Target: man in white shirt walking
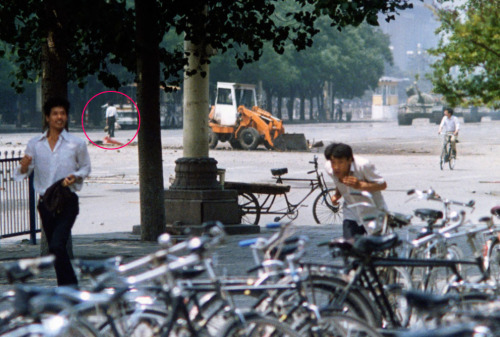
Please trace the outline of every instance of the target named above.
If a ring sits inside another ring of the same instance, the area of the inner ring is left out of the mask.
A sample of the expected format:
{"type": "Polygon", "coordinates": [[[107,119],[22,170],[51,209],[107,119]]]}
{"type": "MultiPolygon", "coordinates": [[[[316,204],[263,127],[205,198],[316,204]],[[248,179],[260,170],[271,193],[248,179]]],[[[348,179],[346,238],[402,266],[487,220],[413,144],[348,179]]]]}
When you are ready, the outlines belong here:
{"type": "Polygon", "coordinates": [[[106,124],[108,127],[108,133],[110,137],[114,137],[115,126],[117,110],[115,106],[109,101],[107,102],[106,115],[106,124]]]}
{"type": "Polygon", "coordinates": [[[20,160],[20,164],[15,173],[15,180],[22,180],[34,171],[34,184],[35,190],[40,196],[38,208],[44,231],[46,235],[50,253],[55,254],[55,268],[58,285],[77,285],[77,279],[71,264],[66,247],[67,242],[71,234],[71,230],[79,211],[78,197],[75,192],[81,190],[84,180],[89,174],[91,170],[90,158],[88,153],[86,144],[83,140],[68,133],[68,120],[69,102],[63,98],[51,98],[44,105],[45,122],[44,127],[45,132],[41,135],[33,138],[28,142],[24,157],[20,160]],[[45,192],[57,182],[61,182],[62,186],[69,189],[65,195],[66,197],[63,201],[64,207],[55,209],[44,200],[45,192]]]}
{"type": "Polygon", "coordinates": [[[335,206],[343,196],[344,200],[343,211],[344,220],[343,221],[343,235],[345,239],[350,239],[358,235],[362,235],[366,233],[371,234],[377,232],[380,228],[369,228],[364,226],[363,217],[374,214],[376,208],[387,209],[383,196],[380,191],[387,189],[387,185],[385,180],[378,172],[373,164],[363,157],[353,155],[352,149],[349,145],[341,143],[333,143],[326,147],[324,154],[327,161],[325,165],[326,172],[333,178],[336,188],[335,194],[332,197],[332,202],[335,206]],[[366,191],[371,193],[375,203],[374,207],[360,207],[350,208],[347,206],[367,200],[363,197],[350,194],[356,191],[366,191]]]}
{"type": "Polygon", "coordinates": [[[457,117],[452,115],[454,112],[452,108],[446,108],[444,111],[444,116],[441,122],[439,127],[438,134],[441,134],[444,130],[444,138],[443,140],[446,145],[448,137],[450,140],[452,151],[452,156],[456,158],[456,144],[460,126],[459,121],[457,117]]]}

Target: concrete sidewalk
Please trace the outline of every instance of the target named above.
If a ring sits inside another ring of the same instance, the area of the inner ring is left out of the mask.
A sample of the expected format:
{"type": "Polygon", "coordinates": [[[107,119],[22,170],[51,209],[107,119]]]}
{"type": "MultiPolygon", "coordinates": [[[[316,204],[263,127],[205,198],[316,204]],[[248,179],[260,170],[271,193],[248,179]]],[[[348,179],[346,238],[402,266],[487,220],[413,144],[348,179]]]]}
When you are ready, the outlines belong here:
{"type": "MultiPolygon", "coordinates": [[[[73,250],[75,258],[86,259],[103,259],[118,255],[123,257],[126,262],[138,258],[155,251],[159,248],[157,242],[145,242],[140,240],[140,236],[123,232],[105,233],[87,235],[73,235],[73,250]]],[[[243,235],[228,235],[223,243],[214,252],[213,257],[218,273],[225,276],[246,275],[246,270],[254,265],[250,249],[238,247],[238,241],[260,236],[267,237],[275,233],[276,229],[261,228],[261,234],[243,235]]],[[[306,260],[312,260],[316,262],[329,260],[328,248],[317,247],[317,243],[341,235],[341,227],[317,226],[293,226],[292,229],[295,234],[308,236],[309,238],[306,260]]],[[[9,239],[0,241],[0,263],[22,258],[39,257],[40,251],[39,239],[36,245],[32,245],[26,240],[9,239]]],[[[29,280],[28,284],[52,287],[56,285],[55,273],[52,267],[29,280]]],[[[5,278],[0,277],[0,292],[10,287],[5,278]]],[[[86,284],[86,280],[81,280],[82,285],[86,284]]],[[[185,237],[175,237],[181,240],[185,237]]]]}

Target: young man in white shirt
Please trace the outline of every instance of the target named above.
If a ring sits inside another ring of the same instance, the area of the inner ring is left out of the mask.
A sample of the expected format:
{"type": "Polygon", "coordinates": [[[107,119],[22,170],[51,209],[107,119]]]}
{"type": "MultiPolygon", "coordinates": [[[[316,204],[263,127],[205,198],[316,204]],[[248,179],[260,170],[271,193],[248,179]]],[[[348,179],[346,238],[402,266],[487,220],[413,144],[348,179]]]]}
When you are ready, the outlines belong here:
{"type": "Polygon", "coordinates": [[[108,127],[108,133],[110,137],[114,137],[115,126],[117,110],[115,106],[109,101],[107,102],[106,117],[106,124],[108,127]]]}
{"type": "Polygon", "coordinates": [[[55,255],[55,267],[58,285],[77,285],[77,279],[73,270],[66,247],[67,242],[71,234],[71,229],[79,212],[78,197],[74,192],[81,190],[84,179],[89,175],[91,168],[90,159],[86,144],[83,140],[68,133],[68,120],[69,102],[63,98],[51,98],[45,103],[44,108],[45,121],[44,126],[45,132],[41,135],[33,138],[28,142],[24,157],[20,160],[20,164],[15,173],[15,180],[22,180],[34,171],[34,184],[35,190],[40,196],[38,207],[44,231],[46,235],[50,253],[55,255]],[[54,210],[49,210],[49,206],[44,200],[44,195],[48,188],[58,181],[62,181],[62,186],[69,189],[62,209],[54,210]]]}
{"type": "Polygon", "coordinates": [[[327,160],[325,167],[326,172],[333,178],[336,187],[336,191],[332,198],[332,204],[337,204],[342,197],[344,198],[343,211],[343,234],[344,238],[348,239],[367,233],[371,234],[378,230],[375,228],[365,228],[362,220],[365,216],[373,214],[377,210],[373,207],[361,207],[349,208],[348,206],[358,202],[366,202],[365,197],[352,195],[351,193],[357,191],[366,191],[371,193],[377,208],[386,209],[386,205],[382,195],[381,191],[386,189],[387,185],[384,179],[378,172],[373,164],[363,157],[353,155],[352,149],[349,145],[341,143],[333,143],[326,147],[324,153],[327,160]]]}
{"type": "Polygon", "coordinates": [[[456,144],[459,131],[460,127],[459,121],[457,117],[452,115],[454,112],[452,108],[446,108],[444,111],[444,116],[441,122],[439,127],[438,134],[441,134],[444,130],[444,138],[443,140],[446,145],[447,139],[449,137],[452,149],[452,156],[456,158],[456,144]]]}

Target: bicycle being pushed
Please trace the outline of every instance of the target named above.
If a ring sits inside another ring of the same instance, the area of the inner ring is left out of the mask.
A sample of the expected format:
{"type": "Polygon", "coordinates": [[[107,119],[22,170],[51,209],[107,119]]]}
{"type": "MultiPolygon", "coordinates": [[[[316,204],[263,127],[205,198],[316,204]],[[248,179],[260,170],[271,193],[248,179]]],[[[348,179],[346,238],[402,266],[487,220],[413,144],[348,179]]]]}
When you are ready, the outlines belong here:
{"type": "MultiPolygon", "coordinates": [[[[453,150],[452,141],[453,133],[449,132],[444,133],[443,147],[441,152],[440,161],[440,168],[442,171],[446,163],[448,163],[450,169],[453,170],[455,166],[456,160],[456,152],[457,151],[453,150]]],[[[459,140],[454,141],[457,143],[458,141],[459,140]]]]}
{"type": "Polygon", "coordinates": [[[330,224],[339,223],[342,218],[342,204],[333,205],[331,198],[335,191],[335,187],[328,187],[323,176],[323,173],[318,170],[318,158],[315,154],[313,161],[308,162],[315,167],[307,174],[315,174],[315,178],[285,178],[282,176],[289,172],[287,168],[270,169],[276,184],[251,183],[231,182],[225,182],[224,189],[234,189],[238,191],[238,206],[242,223],[258,225],[261,214],[277,215],[273,221],[280,221],[287,216],[291,221],[297,218],[300,207],[305,207],[304,203],[315,191],[319,189],[319,193],[314,200],[312,209],[314,220],[319,224],[330,224]],[[284,184],[289,182],[304,183],[308,183],[309,191],[299,201],[295,203],[290,200],[288,196],[291,186],[284,184]],[[275,201],[280,198],[283,196],[286,205],[283,207],[275,206],[275,201]],[[259,202],[256,194],[262,195],[259,202]]]}

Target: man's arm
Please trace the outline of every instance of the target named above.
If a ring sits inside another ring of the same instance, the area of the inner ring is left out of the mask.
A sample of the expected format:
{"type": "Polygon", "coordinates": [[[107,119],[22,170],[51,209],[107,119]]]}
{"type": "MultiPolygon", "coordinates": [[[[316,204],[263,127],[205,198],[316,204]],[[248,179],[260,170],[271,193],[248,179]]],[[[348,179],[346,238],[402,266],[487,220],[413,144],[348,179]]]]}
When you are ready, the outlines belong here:
{"type": "Polygon", "coordinates": [[[368,162],[363,166],[361,170],[363,173],[363,178],[359,179],[354,176],[347,176],[343,178],[342,183],[352,188],[363,191],[371,192],[375,192],[384,190],[387,188],[387,184],[384,178],[380,174],[376,168],[372,163],[368,162]]]}
{"type": "Polygon", "coordinates": [[[86,177],[88,177],[91,171],[91,167],[90,158],[86,145],[83,141],[79,144],[78,144],[76,156],[79,169],[72,174],[68,175],[63,183],[66,186],[70,186],[76,183],[80,185],[76,185],[76,189],[79,190],[81,189],[81,185],[83,181],[86,177]]]}
{"type": "Polygon", "coordinates": [[[26,148],[24,157],[20,160],[20,164],[14,171],[14,180],[16,181],[20,181],[28,176],[33,171],[34,167],[34,163],[33,159],[34,153],[34,146],[32,142],[28,142],[28,143],[26,148]]]}
{"type": "Polygon", "coordinates": [[[445,119],[445,117],[443,117],[441,122],[439,126],[438,133],[439,135],[442,131],[442,129],[444,125],[445,119]]]}
{"type": "Polygon", "coordinates": [[[335,193],[336,194],[332,195],[331,200],[334,205],[338,204],[338,202],[342,196],[339,190],[336,187],[335,193]]]}
{"type": "Polygon", "coordinates": [[[387,188],[387,184],[384,180],[384,182],[371,182],[359,180],[359,179],[353,176],[348,176],[344,178],[342,182],[346,185],[352,188],[363,191],[372,192],[381,191],[386,189],[387,188]]]}

